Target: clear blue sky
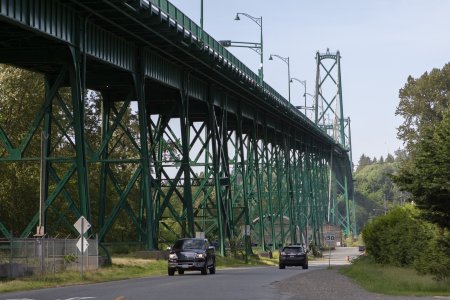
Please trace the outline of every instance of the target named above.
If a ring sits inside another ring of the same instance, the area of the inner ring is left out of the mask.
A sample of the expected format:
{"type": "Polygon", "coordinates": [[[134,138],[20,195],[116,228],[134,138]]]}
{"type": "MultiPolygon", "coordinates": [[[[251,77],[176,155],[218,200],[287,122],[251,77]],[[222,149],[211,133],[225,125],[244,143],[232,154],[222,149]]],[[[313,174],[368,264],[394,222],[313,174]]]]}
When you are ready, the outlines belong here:
{"type": "MultiPolygon", "coordinates": [[[[315,76],[315,54],[318,50],[323,53],[328,48],[332,51],[340,50],[342,58],[341,63],[344,107],[344,114],[351,117],[353,157],[355,164],[363,153],[371,157],[379,157],[403,147],[402,142],[396,139],[396,129],[402,120],[395,116],[399,89],[403,87],[408,76],[417,77],[434,68],[440,68],[450,61],[450,0],[348,0],[336,1],[326,0],[320,1],[290,0],[280,1],[258,0],[204,0],[204,29],[217,40],[226,39],[259,42],[259,27],[251,21],[243,17],[239,22],[234,20],[235,12],[244,12],[256,17],[263,16],[265,58],[264,65],[265,81],[287,98],[287,69],[285,64],[278,60],[268,61],[269,54],[274,53],[291,58],[291,76],[307,81],[309,93],[314,94],[315,76]]],[[[200,25],[200,0],[172,0],[171,2],[200,25]]],[[[249,49],[229,48],[239,59],[256,72],[259,66],[259,56],[249,49]]],[[[294,106],[303,103],[303,87],[295,82],[291,87],[291,98],[294,106]]]]}

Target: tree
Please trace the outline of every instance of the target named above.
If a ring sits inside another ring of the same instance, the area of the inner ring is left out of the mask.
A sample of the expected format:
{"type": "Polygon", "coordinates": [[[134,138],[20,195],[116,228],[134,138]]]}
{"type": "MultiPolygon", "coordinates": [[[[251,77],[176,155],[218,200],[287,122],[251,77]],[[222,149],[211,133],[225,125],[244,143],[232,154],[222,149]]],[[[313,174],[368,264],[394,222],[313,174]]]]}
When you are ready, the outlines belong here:
{"type": "Polygon", "coordinates": [[[395,162],[395,159],[393,155],[389,154],[388,154],[385,161],[387,163],[391,163],[395,162]]]}
{"type": "Polygon", "coordinates": [[[407,157],[402,160],[400,169],[397,175],[393,176],[394,182],[404,191],[411,193],[412,199],[424,212],[427,218],[441,226],[450,228],[450,131],[449,110],[448,106],[450,94],[450,64],[446,64],[441,70],[433,69],[429,74],[425,73],[418,79],[408,78],[407,84],[400,91],[400,100],[396,113],[404,118],[404,122],[398,129],[398,136],[406,143],[407,157]]]}
{"type": "Polygon", "coordinates": [[[395,161],[397,162],[401,162],[407,160],[409,157],[409,155],[406,149],[397,149],[394,153],[395,157],[395,161]]]}
{"type": "Polygon", "coordinates": [[[399,173],[393,179],[402,189],[411,193],[418,207],[424,210],[426,217],[430,220],[445,228],[450,228],[450,107],[445,112],[442,122],[429,127],[423,130],[421,138],[416,144],[414,153],[411,161],[405,162],[402,166],[399,173]]]}
{"type": "Polygon", "coordinates": [[[396,110],[396,114],[404,118],[403,123],[399,126],[397,136],[405,142],[407,150],[411,150],[419,140],[424,128],[438,122],[442,121],[443,114],[449,103],[450,79],[450,64],[446,64],[441,70],[437,69],[433,69],[430,73],[424,73],[418,80],[408,76],[407,82],[404,87],[400,90],[399,95],[400,99],[399,104],[396,110]]]}
{"type": "Polygon", "coordinates": [[[364,154],[362,154],[358,162],[358,168],[356,169],[360,169],[366,166],[371,164],[372,162],[370,158],[371,157],[369,157],[364,154]]]}
{"type": "MultiPolygon", "coordinates": [[[[26,135],[28,128],[41,104],[44,94],[43,76],[4,65],[0,65],[0,126],[7,136],[13,147],[19,147],[22,138],[26,135]]],[[[39,162],[3,162],[0,167],[0,220],[16,237],[21,232],[29,220],[31,215],[38,210],[39,198],[39,162]]],[[[40,149],[39,139],[33,139],[26,151],[27,156],[39,157],[40,149]]],[[[1,140],[0,143],[0,157],[6,156],[6,151],[1,140]]]]}

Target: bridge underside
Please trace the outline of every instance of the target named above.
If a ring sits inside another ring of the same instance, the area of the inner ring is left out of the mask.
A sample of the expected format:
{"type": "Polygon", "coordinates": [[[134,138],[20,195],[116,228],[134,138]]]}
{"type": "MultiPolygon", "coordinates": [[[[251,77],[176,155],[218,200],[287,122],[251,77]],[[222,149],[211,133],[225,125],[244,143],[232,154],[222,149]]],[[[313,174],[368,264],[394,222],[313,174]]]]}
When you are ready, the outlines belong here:
{"type": "Polygon", "coordinates": [[[42,74],[42,96],[33,99],[33,119],[22,131],[8,128],[6,111],[0,111],[0,160],[2,164],[30,164],[40,174],[42,211],[38,213],[39,194],[20,199],[36,209],[26,216],[29,220],[24,228],[18,229],[6,220],[14,219],[5,212],[0,215],[0,232],[4,237],[11,238],[11,228],[15,228],[14,235],[27,236],[34,233],[37,226],[44,226],[47,234],[54,235],[63,232],[76,232],[72,225],[82,214],[93,224],[92,233],[98,233],[101,243],[119,242],[117,231],[123,231],[128,239],[136,241],[149,249],[157,249],[179,237],[194,236],[197,231],[219,243],[220,251],[224,254],[227,242],[245,241],[245,245],[250,245],[250,240],[264,248],[309,240],[321,244],[323,224],[330,221],[337,223],[335,210],[338,206],[331,190],[343,196],[352,184],[347,153],[270,87],[259,85],[257,79],[225,53],[199,40],[192,32],[153,8],[145,10],[136,9],[131,5],[136,1],[103,1],[101,6],[95,1],[0,1],[0,62],[42,74]],[[250,235],[243,234],[246,227],[251,227],[250,235]]]}

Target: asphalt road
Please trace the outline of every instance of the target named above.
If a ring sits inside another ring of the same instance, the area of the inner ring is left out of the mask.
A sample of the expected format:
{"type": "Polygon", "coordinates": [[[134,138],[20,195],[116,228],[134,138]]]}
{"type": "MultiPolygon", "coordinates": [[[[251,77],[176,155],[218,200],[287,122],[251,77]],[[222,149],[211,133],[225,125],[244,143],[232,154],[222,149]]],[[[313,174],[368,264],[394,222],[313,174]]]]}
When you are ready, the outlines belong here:
{"type": "MultiPolygon", "coordinates": [[[[0,295],[0,299],[17,300],[59,300],[106,299],[110,300],[145,299],[244,299],[252,300],[279,299],[291,299],[292,293],[284,293],[285,287],[281,283],[293,278],[308,276],[319,270],[325,270],[328,265],[328,257],[321,261],[310,261],[308,270],[304,270],[300,267],[288,267],[284,270],[280,270],[276,267],[258,267],[223,269],[218,269],[216,275],[200,275],[200,272],[187,272],[183,275],[167,276],[159,276],[95,284],[73,286],[22,292],[11,293],[0,295]]],[[[338,265],[347,264],[347,256],[356,256],[358,253],[356,248],[340,248],[333,252],[330,261],[332,265],[338,265]]]]}

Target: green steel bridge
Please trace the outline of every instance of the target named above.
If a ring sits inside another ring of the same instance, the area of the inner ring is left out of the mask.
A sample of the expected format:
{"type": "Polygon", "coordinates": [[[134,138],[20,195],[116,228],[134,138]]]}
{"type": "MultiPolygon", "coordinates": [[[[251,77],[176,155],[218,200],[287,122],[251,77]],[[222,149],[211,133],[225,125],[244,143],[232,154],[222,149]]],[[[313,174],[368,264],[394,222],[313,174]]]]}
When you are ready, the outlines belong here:
{"type": "MultiPolygon", "coordinates": [[[[149,250],[159,249],[167,242],[183,236],[195,236],[198,231],[217,243],[222,255],[228,242],[239,240],[256,244],[264,249],[275,249],[281,244],[309,242],[322,244],[324,224],[339,225],[346,236],[356,235],[351,157],[350,122],[343,117],[339,53],[317,53],[316,111],[314,123],[297,109],[229,52],[222,45],[166,0],[0,0],[0,62],[42,74],[45,79],[45,96],[40,101],[40,108],[24,134],[4,130],[0,122],[0,166],[16,162],[40,164],[40,204],[21,233],[22,238],[37,233],[55,235],[61,226],[75,232],[72,224],[82,215],[92,223],[91,233],[98,234],[100,243],[108,243],[116,221],[125,217],[135,233],[134,240],[149,250]],[[93,91],[99,93],[101,102],[99,142],[94,144],[86,139],[87,131],[93,131],[86,119],[87,97],[93,91]],[[339,90],[332,98],[325,97],[322,85],[329,81],[339,90]],[[138,127],[133,128],[128,111],[136,111],[138,127]],[[41,146],[40,156],[27,150],[35,143],[41,146]],[[327,110],[336,115],[332,122],[325,122],[327,110]],[[98,181],[90,179],[92,172],[99,172],[98,181]]],[[[11,225],[0,219],[0,237],[11,238],[11,225]]]]}

